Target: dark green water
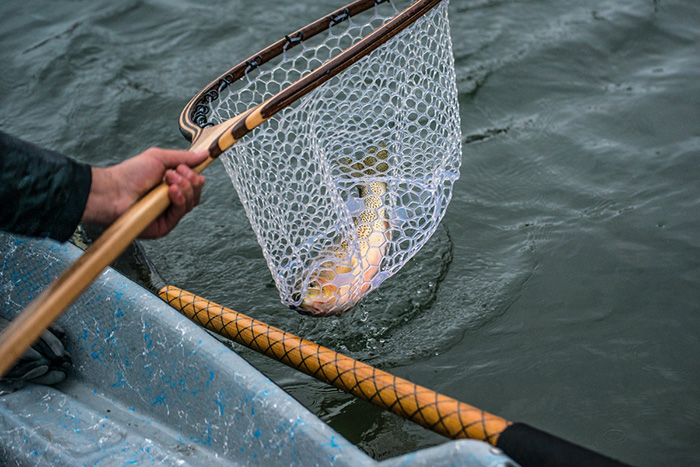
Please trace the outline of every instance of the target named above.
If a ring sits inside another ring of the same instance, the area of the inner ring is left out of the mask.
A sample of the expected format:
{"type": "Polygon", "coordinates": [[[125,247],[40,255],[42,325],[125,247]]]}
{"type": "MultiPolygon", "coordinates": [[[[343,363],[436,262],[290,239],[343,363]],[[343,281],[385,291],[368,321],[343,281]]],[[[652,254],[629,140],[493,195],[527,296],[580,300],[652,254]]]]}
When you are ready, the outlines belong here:
{"type": "MultiPolygon", "coordinates": [[[[462,175],[442,226],[416,259],[354,310],[338,318],[316,319],[301,316],[283,307],[238,199],[220,163],[209,169],[203,203],[167,238],[144,245],[161,273],[172,283],[297,334],[511,420],[522,421],[636,465],[700,465],[700,13],[700,4],[694,1],[542,1],[538,2],[453,0],[450,9],[464,141],[462,175]]],[[[152,145],[186,147],[177,129],[177,115],[192,95],[229,66],[341,3],[250,1],[8,1],[0,4],[0,129],[95,164],[115,163],[152,145]]],[[[444,439],[244,349],[237,350],[341,433],[378,459],[441,443],[444,439]]]]}

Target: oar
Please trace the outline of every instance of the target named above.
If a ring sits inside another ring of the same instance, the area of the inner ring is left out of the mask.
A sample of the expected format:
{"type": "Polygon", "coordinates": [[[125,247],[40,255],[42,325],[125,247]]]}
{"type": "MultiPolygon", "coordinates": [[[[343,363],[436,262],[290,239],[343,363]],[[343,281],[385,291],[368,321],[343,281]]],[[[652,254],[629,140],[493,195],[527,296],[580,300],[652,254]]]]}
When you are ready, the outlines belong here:
{"type": "Polygon", "coordinates": [[[485,441],[500,449],[523,466],[545,467],[550,466],[621,466],[625,464],[521,423],[513,423],[500,417],[385,372],[346,356],[278,329],[168,284],[160,289],[159,297],[203,327],[325,382],[451,439],[467,438],[485,441]]]}

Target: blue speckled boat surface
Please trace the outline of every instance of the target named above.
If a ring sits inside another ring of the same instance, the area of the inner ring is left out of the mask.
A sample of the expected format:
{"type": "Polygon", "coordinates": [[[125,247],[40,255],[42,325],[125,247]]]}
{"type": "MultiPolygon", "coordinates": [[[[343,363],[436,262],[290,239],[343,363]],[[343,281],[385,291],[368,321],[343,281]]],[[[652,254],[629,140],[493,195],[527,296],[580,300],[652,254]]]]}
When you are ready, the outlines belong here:
{"type": "MultiPolygon", "coordinates": [[[[16,390],[4,383],[0,397],[0,453],[5,465],[209,465],[342,465],[423,466],[462,465],[489,466],[504,465],[510,459],[479,441],[447,441],[439,446],[377,463],[341,436],[231,350],[143,288],[112,269],[107,269],[58,321],[67,330],[67,348],[75,364],[68,380],[55,387],[28,385],[16,390]]],[[[83,252],[73,245],[0,234],[1,316],[15,317],[40,291],[83,252]]]]}

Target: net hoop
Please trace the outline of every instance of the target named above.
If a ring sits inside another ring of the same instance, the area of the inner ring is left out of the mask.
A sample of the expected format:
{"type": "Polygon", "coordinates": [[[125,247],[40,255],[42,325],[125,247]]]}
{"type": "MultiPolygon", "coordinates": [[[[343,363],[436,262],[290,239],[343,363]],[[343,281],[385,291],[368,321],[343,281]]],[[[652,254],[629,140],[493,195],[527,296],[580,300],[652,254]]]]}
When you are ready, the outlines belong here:
{"type": "Polygon", "coordinates": [[[381,2],[360,0],[298,30],[236,65],[211,83],[189,102],[181,114],[181,132],[194,140],[209,127],[232,121],[228,148],[222,158],[260,244],[283,303],[299,311],[317,316],[344,313],[398,270],[423,246],[436,228],[450,200],[452,185],[459,176],[461,141],[455,77],[447,17],[447,2],[421,0],[402,12],[379,10],[381,2]]]}

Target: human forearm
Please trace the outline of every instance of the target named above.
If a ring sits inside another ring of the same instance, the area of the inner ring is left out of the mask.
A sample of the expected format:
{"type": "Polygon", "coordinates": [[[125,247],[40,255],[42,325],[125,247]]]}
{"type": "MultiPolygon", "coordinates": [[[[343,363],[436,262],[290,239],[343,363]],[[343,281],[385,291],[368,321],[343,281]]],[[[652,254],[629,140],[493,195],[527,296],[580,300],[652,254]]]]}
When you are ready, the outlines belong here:
{"type": "Polygon", "coordinates": [[[7,231],[30,236],[49,237],[65,242],[73,232],[81,218],[91,185],[91,172],[90,167],[72,160],[59,153],[42,148],[0,131],[0,229],[7,231]]]}

